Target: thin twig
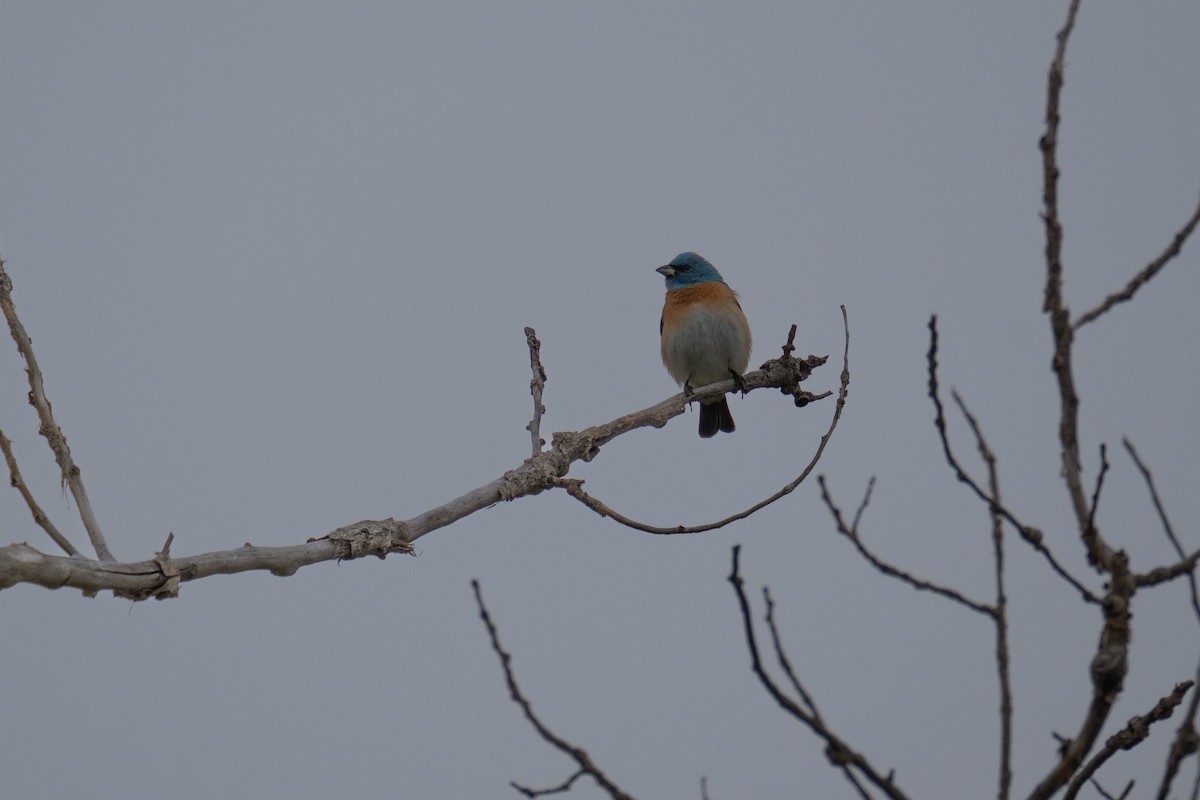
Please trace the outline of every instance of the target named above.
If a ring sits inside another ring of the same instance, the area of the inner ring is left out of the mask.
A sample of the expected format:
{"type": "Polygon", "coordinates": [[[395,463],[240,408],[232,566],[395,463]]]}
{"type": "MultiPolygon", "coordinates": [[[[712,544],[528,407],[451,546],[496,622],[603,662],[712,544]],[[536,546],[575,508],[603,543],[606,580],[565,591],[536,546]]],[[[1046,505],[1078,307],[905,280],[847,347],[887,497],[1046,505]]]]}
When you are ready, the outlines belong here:
{"type": "MultiPolygon", "coordinates": [[[[1162,525],[1164,532],[1184,567],[1189,581],[1192,606],[1197,619],[1200,620],[1200,593],[1194,571],[1198,553],[1187,554],[1173,528],[1157,490],[1152,473],[1145,464],[1128,438],[1123,438],[1122,443],[1146,483],[1153,505],[1162,525]]],[[[1138,585],[1143,585],[1140,579],[1138,585]]]]}
{"type": "Polygon", "coordinates": [[[536,336],[535,330],[531,327],[525,327],[524,330],[530,355],[530,363],[532,374],[530,389],[533,400],[533,417],[527,428],[531,435],[532,449],[532,454],[535,458],[546,443],[540,436],[540,428],[542,416],[546,410],[542,401],[547,376],[540,359],[540,342],[536,336]]]}
{"type": "MultiPolygon", "coordinates": [[[[518,686],[511,664],[511,656],[500,644],[497,629],[485,605],[478,580],[472,580],[471,583],[481,618],[487,630],[494,651],[500,662],[512,700],[520,707],[527,720],[544,740],[574,760],[580,771],[588,775],[615,800],[633,800],[630,796],[618,787],[594,764],[586,752],[558,736],[547,727],[534,712],[530,703],[518,686]]],[[[551,791],[541,791],[546,794],[565,790],[577,776],[572,776],[567,782],[551,791]]]]}
{"type": "Polygon", "coordinates": [[[76,549],[58,530],[36,501],[20,473],[11,445],[11,441],[0,430],[0,449],[3,453],[10,472],[10,485],[19,491],[30,510],[36,523],[70,556],[80,556],[76,549]]]}
{"type": "Polygon", "coordinates": [[[893,800],[905,800],[906,796],[900,788],[896,786],[891,775],[881,775],[867,760],[831,731],[825,723],[819,720],[784,693],[767,672],[760,657],[750,605],[744,589],[744,581],[740,574],[740,544],[732,547],[732,568],[728,579],[734,588],[739,605],[748,648],[751,658],[751,668],[766,690],[779,706],[805,725],[816,735],[826,742],[826,755],[831,764],[839,768],[849,767],[858,771],[861,776],[893,800]]]}
{"type": "Polygon", "coordinates": [[[1090,782],[1099,794],[1106,800],[1126,800],[1135,785],[1135,781],[1131,779],[1126,786],[1120,795],[1115,797],[1104,789],[1102,785],[1093,777],[1090,782]]]}
{"type": "Polygon", "coordinates": [[[817,477],[823,501],[833,517],[837,531],[851,541],[860,554],[876,569],[883,574],[896,579],[920,591],[927,591],[944,597],[967,608],[990,618],[994,618],[995,608],[968,598],[956,590],[917,577],[879,558],[863,543],[857,529],[857,521],[868,502],[875,482],[874,476],[869,481],[853,525],[847,524],[841,511],[830,495],[824,476],[817,477]]]}
{"type": "Polygon", "coordinates": [[[1151,725],[1171,717],[1175,708],[1182,702],[1184,694],[1193,686],[1193,681],[1187,680],[1176,685],[1170,694],[1160,699],[1146,715],[1132,717],[1125,727],[1109,738],[1105,744],[1072,778],[1063,800],[1073,800],[1081,788],[1096,771],[1102,765],[1119,750],[1130,750],[1149,737],[1151,725]]]}
{"type": "Polygon", "coordinates": [[[952,390],[952,396],[976,439],[978,449],[987,469],[989,492],[995,502],[988,509],[991,525],[996,598],[992,616],[996,630],[996,655],[1000,700],[1001,746],[998,780],[998,800],[1006,800],[1010,794],[1012,777],[1011,760],[1013,706],[1008,645],[1007,599],[1004,576],[1005,559],[1003,534],[1004,520],[1000,510],[1002,505],[996,456],[990,447],[976,418],[958,393],[952,390]]]}
{"type": "MultiPolygon", "coordinates": [[[[1200,692],[1192,692],[1188,706],[1174,735],[1157,795],[1158,800],[1167,800],[1172,784],[1184,759],[1196,753],[1200,742],[1195,723],[1200,706],[1200,692]]],[[[1124,438],[1122,442],[1127,452],[1142,476],[1165,534],[1176,553],[1184,564],[1189,560],[1167,514],[1157,490],[1153,475],[1128,438],[1124,438]]],[[[1200,592],[1193,568],[1187,571],[1191,604],[1195,617],[1200,623],[1200,592]]],[[[1200,683],[1200,664],[1197,665],[1196,680],[1200,683]]],[[[1194,553],[1190,559],[1194,565],[1196,557],[1194,553]]],[[[1196,778],[1200,786],[1200,770],[1196,778]]]]}
{"type": "MultiPolygon", "coordinates": [[[[797,676],[787,655],[775,621],[775,604],[768,587],[763,586],[763,594],[766,610],[765,619],[780,668],[788,679],[796,693],[817,723],[825,724],[815,702],[797,676]]],[[[845,777],[857,791],[860,797],[869,800],[869,795],[855,774],[848,765],[842,764],[841,768],[845,777]]]]}
{"type": "Polygon", "coordinates": [[[12,298],[12,281],[4,267],[4,261],[0,258],[0,308],[7,320],[11,335],[27,365],[27,375],[30,388],[29,400],[38,412],[41,427],[38,431],[46,438],[60,468],[62,481],[70,490],[85,528],[100,561],[110,562],[116,561],[106,543],[99,524],[86,493],[78,466],[74,462],[64,433],[53,418],[51,403],[46,395],[41,371],[33,351],[31,339],[18,318],[12,298]]]}
{"type": "Polygon", "coordinates": [[[1005,506],[999,503],[972,478],[960,464],[952,449],[949,438],[937,375],[939,339],[936,315],[932,315],[928,324],[930,332],[930,347],[927,354],[928,374],[928,393],[935,408],[934,424],[941,442],[945,459],[959,482],[969,487],[974,494],[991,508],[995,508],[1015,530],[1021,538],[1045,559],[1053,571],[1074,588],[1087,603],[1100,604],[1100,599],[1062,566],[1044,543],[1042,534],[1038,529],[1025,525],[1005,506]]]}
{"type": "MultiPolygon", "coordinates": [[[[692,526],[681,525],[666,527],[653,526],[632,519],[614,510],[585,491],[581,480],[560,480],[555,484],[567,491],[570,495],[601,516],[610,518],[622,525],[640,531],[657,535],[693,534],[714,530],[746,518],[791,493],[810,475],[819,461],[841,417],[846,401],[850,376],[848,365],[849,333],[847,312],[844,304],[841,308],[844,326],[843,370],[840,375],[840,385],[833,416],[827,431],[821,438],[817,449],[810,461],[797,477],[775,493],[742,511],[715,522],[692,526]]],[[[796,398],[797,405],[806,405],[814,400],[829,396],[829,392],[818,395],[805,395],[802,404],[799,391],[781,387],[781,391],[796,398]]],[[[784,357],[763,366],[778,362],[806,363],[802,360],[791,359],[788,353],[796,329],[793,324],[789,337],[788,344],[784,346],[784,357]]],[[[812,366],[814,357],[810,357],[806,362],[812,366]]]]}
{"type": "Polygon", "coordinates": [[[556,786],[543,789],[536,789],[525,786],[514,781],[510,781],[510,786],[519,793],[528,798],[534,798],[567,792],[578,778],[588,774],[582,770],[578,770],[562,783],[556,786]]]}
{"type": "Polygon", "coordinates": [[[1153,278],[1164,266],[1181,252],[1183,246],[1200,222],[1200,204],[1190,218],[1175,235],[1172,241],[1163,252],[1133,277],[1123,289],[1108,296],[1102,303],[1082,315],[1072,325],[1076,331],[1084,325],[1097,319],[1116,305],[1130,300],[1139,289],[1153,278]]]}
{"type": "Polygon", "coordinates": [[[1107,449],[1105,444],[1101,443],[1099,452],[1100,458],[1100,469],[1097,476],[1096,485],[1090,503],[1086,527],[1090,531],[1095,531],[1095,520],[1102,491],[1105,477],[1110,467],[1107,457],[1107,449]]]}

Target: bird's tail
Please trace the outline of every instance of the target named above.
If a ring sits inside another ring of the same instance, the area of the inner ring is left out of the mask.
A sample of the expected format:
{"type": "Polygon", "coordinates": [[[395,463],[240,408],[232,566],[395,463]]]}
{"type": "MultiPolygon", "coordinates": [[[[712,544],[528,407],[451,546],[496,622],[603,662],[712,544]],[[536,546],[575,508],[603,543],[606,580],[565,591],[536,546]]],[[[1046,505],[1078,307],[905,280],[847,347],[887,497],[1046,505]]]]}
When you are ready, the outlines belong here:
{"type": "Polygon", "coordinates": [[[700,404],[699,425],[699,435],[703,438],[713,437],[719,431],[732,433],[735,429],[735,425],[725,395],[710,403],[704,403],[700,404]]]}

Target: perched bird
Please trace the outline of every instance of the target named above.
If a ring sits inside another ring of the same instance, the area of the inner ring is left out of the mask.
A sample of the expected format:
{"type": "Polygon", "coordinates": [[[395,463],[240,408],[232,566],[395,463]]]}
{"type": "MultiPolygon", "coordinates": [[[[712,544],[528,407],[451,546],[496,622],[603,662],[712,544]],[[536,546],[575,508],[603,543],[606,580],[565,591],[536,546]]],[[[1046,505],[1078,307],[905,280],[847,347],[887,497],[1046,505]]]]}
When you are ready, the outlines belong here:
{"type": "MultiPolygon", "coordinates": [[[[662,360],[671,376],[683,386],[685,394],[692,394],[693,388],[732,378],[739,387],[743,386],[742,374],[747,366],[751,349],[751,331],[736,295],[709,261],[694,252],[685,252],[655,270],[664,276],[667,290],[660,325],[662,360]]],[[[714,436],[718,431],[733,432],[735,427],[725,395],[700,401],[699,436],[706,438],[714,436]]]]}

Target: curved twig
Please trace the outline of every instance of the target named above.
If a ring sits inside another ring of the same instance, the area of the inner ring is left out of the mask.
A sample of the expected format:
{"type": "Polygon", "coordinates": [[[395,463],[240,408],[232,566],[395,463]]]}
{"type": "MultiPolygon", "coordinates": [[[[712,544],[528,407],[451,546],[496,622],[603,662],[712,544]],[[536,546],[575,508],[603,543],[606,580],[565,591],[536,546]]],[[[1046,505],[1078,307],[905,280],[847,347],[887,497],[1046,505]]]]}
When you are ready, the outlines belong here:
{"type": "Polygon", "coordinates": [[[62,483],[68,487],[76,502],[77,509],[98,558],[102,561],[116,561],[108,547],[83,485],[80,469],[73,460],[65,435],[54,419],[51,404],[46,395],[41,371],[33,351],[31,339],[18,318],[12,299],[12,282],[4,267],[4,261],[0,258],[0,308],[7,320],[11,335],[27,365],[27,375],[30,388],[29,402],[36,408],[40,422],[39,432],[45,437],[60,469],[62,483]]]}
{"type": "Polygon", "coordinates": [[[841,769],[853,769],[892,800],[906,800],[906,795],[894,782],[891,774],[883,775],[863,756],[830,730],[823,720],[786,695],[767,672],[761,659],[749,602],[744,589],[744,582],[740,573],[740,544],[732,547],[732,569],[728,578],[734,589],[738,601],[748,649],[751,657],[751,669],[769,694],[778,705],[806,726],[826,743],[826,755],[832,765],[841,769]]]}
{"type": "MultiPolygon", "coordinates": [[[[659,535],[692,534],[714,530],[746,518],[794,491],[812,472],[819,461],[840,419],[847,398],[850,375],[848,365],[849,331],[847,311],[844,305],[840,307],[843,318],[844,334],[843,369],[840,375],[840,386],[833,416],[828,429],[821,438],[817,449],[810,461],[797,477],[775,493],[744,510],[714,522],[693,526],[680,525],[667,527],[654,526],[634,520],[614,510],[585,491],[580,480],[559,480],[556,485],[566,490],[570,495],[601,516],[610,518],[622,525],[643,532],[659,535]]],[[[798,361],[791,358],[789,351],[793,349],[790,336],[784,348],[783,358],[765,364],[764,368],[776,362],[798,361]]],[[[804,404],[828,396],[828,392],[820,395],[803,397],[804,404]]],[[[825,363],[823,358],[816,364],[811,355],[807,362],[799,360],[813,367],[825,363]]],[[[797,405],[801,405],[801,395],[794,395],[797,399],[797,405]]],[[[786,393],[792,393],[786,388],[781,389],[786,393]]],[[[733,383],[729,380],[721,385],[733,383]]]]}
{"type": "Polygon", "coordinates": [[[513,783],[514,788],[529,797],[534,797],[566,791],[581,774],[587,774],[615,800],[633,800],[633,798],[618,787],[593,763],[587,752],[571,744],[550,730],[534,712],[529,701],[524,695],[516,681],[511,664],[512,657],[500,644],[496,627],[483,600],[479,581],[473,579],[471,583],[481,618],[487,630],[493,649],[501,663],[511,698],[521,709],[525,717],[543,739],[574,760],[578,766],[578,770],[562,784],[547,790],[532,790],[513,783]]]}
{"type": "Polygon", "coordinates": [[[1100,599],[1064,568],[1045,545],[1040,531],[1023,523],[1005,506],[980,486],[960,464],[951,447],[945,419],[944,407],[940,395],[937,373],[938,363],[937,359],[939,339],[936,315],[932,315],[928,324],[930,332],[930,347],[927,355],[928,369],[928,393],[935,407],[935,417],[934,424],[942,444],[945,459],[959,481],[969,487],[976,496],[996,511],[1013,527],[1020,537],[1045,559],[1053,571],[1074,588],[1087,603],[1100,604],[1100,599]]]}
{"type": "Polygon", "coordinates": [[[941,596],[967,608],[990,618],[995,618],[996,609],[967,597],[956,590],[919,578],[881,559],[864,545],[857,531],[857,525],[873,491],[875,479],[871,478],[857,512],[853,524],[848,525],[840,509],[833,500],[829,492],[824,476],[818,476],[818,483],[823,501],[833,517],[838,533],[849,539],[863,558],[882,574],[896,579],[919,591],[927,591],[941,596]]]}

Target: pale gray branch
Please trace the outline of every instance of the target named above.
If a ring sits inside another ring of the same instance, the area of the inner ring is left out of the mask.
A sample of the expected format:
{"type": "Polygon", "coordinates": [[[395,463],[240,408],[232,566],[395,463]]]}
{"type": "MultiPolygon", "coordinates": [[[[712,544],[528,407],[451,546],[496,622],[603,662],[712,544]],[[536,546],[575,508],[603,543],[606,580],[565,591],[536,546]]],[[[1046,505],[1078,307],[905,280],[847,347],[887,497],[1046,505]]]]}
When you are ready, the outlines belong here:
{"type": "Polygon", "coordinates": [[[46,395],[41,371],[32,349],[31,339],[17,316],[12,299],[12,282],[4,267],[4,261],[0,258],[0,308],[7,320],[11,335],[27,365],[27,375],[30,387],[29,401],[37,411],[41,426],[38,431],[46,438],[60,468],[62,481],[69,489],[76,502],[78,512],[99,559],[103,561],[116,561],[106,543],[99,524],[86,493],[78,466],[74,462],[64,433],[53,418],[51,403],[46,395]]]}
{"type": "Polygon", "coordinates": [[[58,530],[36,501],[20,473],[11,445],[11,441],[0,430],[0,449],[3,453],[10,472],[10,485],[17,489],[22,496],[30,510],[36,523],[69,555],[80,555],[75,547],[58,530]]]}

